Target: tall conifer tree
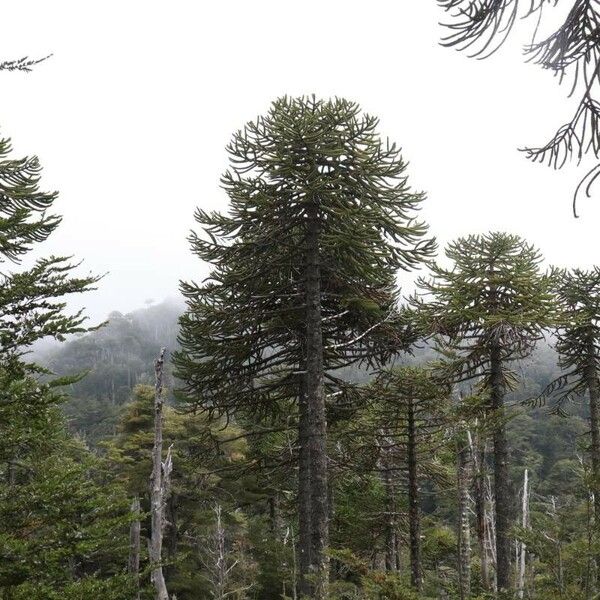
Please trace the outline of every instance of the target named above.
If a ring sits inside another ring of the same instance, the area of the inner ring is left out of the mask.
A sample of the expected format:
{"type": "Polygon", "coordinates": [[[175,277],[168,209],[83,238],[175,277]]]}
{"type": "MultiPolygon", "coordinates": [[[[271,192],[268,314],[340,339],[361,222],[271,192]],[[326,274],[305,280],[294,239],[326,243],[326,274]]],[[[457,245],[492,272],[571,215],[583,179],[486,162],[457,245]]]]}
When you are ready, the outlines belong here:
{"type": "Polygon", "coordinates": [[[358,105],[343,99],[283,98],[274,102],[269,112],[236,133],[228,147],[232,167],[221,179],[231,202],[227,216],[198,210],[195,218],[207,235],[191,237],[192,250],[214,268],[205,284],[182,283],[189,308],[181,320],[181,351],[174,356],[177,374],[184,383],[183,392],[189,403],[220,414],[246,410],[265,413],[277,410],[279,400],[297,398],[299,405],[299,477],[300,565],[303,577],[312,572],[314,598],[325,598],[327,583],[328,508],[326,434],[326,395],[348,391],[350,386],[335,375],[336,368],[366,360],[373,361],[392,349],[388,340],[401,344],[396,311],[395,275],[398,269],[412,269],[434,252],[434,242],[425,239],[427,228],[414,217],[424,196],[411,192],[406,182],[406,167],[396,146],[382,141],[377,133],[378,119],[361,113],[358,105]]]}
{"type": "Polygon", "coordinates": [[[420,480],[435,454],[433,449],[445,422],[444,410],[447,406],[450,395],[450,388],[435,379],[428,368],[407,366],[382,371],[370,387],[369,392],[373,404],[371,416],[374,427],[379,433],[381,451],[387,454],[388,470],[397,470],[402,478],[407,490],[411,585],[417,589],[421,589],[422,577],[421,552],[421,515],[420,480]]]}
{"type": "Polygon", "coordinates": [[[60,224],[60,217],[48,214],[57,195],[40,191],[39,186],[41,168],[36,157],[15,158],[11,157],[11,147],[9,139],[0,139],[0,264],[11,265],[13,270],[5,270],[0,276],[0,379],[3,383],[0,390],[0,460],[10,460],[19,450],[19,436],[33,435],[35,418],[39,417],[43,426],[47,406],[60,400],[57,394],[31,380],[30,376],[41,370],[26,361],[25,354],[33,343],[43,338],[63,339],[66,334],[85,331],[82,312],[71,315],[66,314],[64,298],[67,294],[80,293],[90,289],[97,280],[94,276],[72,277],[72,271],[76,266],[66,257],[39,258],[29,269],[19,269],[15,267],[34,246],[46,240],[60,224]],[[10,432],[3,430],[10,423],[10,432]]]}
{"type": "MultiPolygon", "coordinates": [[[[565,401],[575,396],[587,394],[589,403],[590,435],[591,488],[595,498],[600,498],[600,293],[600,268],[596,267],[589,270],[555,271],[555,289],[561,310],[560,326],[556,330],[556,349],[559,354],[559,365],[562,370],[562,375],[548,385],[534,403],[540,403],[551,397],[554,403],[553,411],[561,413],[565,401]]],[[[594,506],[596,528],[600,527],[600,502],[596,502],[594,506]]]]}
{"type": "Polygon", "coordinates": [[[81,597],[96,593],[106,598],[122,598],[130,592],[129,582],[119,563],[126,557],[117,532],[127,523],[123,492],[118,485],[109,485],[98,472],[100,463],[67,436],[57,404],[64,399],[59,387],[74,378],[39,378],[41,374],[50,375],[46,370],[28,360],[26,355],[32,343],[48,337],[60,340],[69,334],[86,330],[82,313],[67,314],[64,297],[91,289],[98,278],[73,276],[74,263],[67,257],[41,258],[22,269],[20,264],[30,251],[49,237],[60,224],[60,217],[49,214],[57,194],[39,190],[41,168],[36,157],[13,158],[9,139],[0,139],[0,264],[3,268],[0,277],[0,465],[0,505],[2,509],[0,533],[0,596],[14,598],[81,597]]]}
{"type": "Polygon", "coordinates": [[[440,350],[446,355],[449,380],[455,382],[480,378],[482,388],[489,393],[488,409],[493,425],[493,442],[496,532],[497,584],[499,592],[510,588],[510,537],[512,499],[508,471],[509,454],[506,431],[505,393],[515,381],[515,376],[509,367],[511,362],[527,357],[543,334],[543,329],[555,323],[555,308],[550,279],[540,271],[541,254],[535,248],[517,236],[496,232],[485,235],[461,238],[449,244],[445,252],[452,265],[448,269],[433,263],[431,279],[419,279],[419,286],[426,299],[415,300],[425,327],[438,336],[440,350]]]}

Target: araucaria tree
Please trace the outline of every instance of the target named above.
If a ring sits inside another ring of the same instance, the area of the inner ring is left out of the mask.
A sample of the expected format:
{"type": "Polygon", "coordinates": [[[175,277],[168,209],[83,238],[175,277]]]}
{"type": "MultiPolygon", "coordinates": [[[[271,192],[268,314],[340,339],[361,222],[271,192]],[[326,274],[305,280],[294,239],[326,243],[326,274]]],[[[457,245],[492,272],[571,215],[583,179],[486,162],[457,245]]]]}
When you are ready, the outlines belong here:
{"type": "MultiPolygon", "coordinates": [[[[591,482],[591,488],[595,498],[600,500],[600,300],[600,268],[595,267],[590,270],[557,271],[556,276],[556,292],[561,312],[560,326],[556,330],[556,349],[559,354],[559,365],[563,371],[561,376],[550,384],[540,396],[538,400],[544,400],[548,397],[554,401],[554,410],[561,411],[564,401],[587,392],[589,399],[591,482]]],[[[600,502],[595,502],[596,524],[600,528],[600,502]]]]}
{"type": "Polygon", "coordinates": [[[185,383],[182,392],[189,403],[215,413],[255,412],[270,415],[289,399],[297,399],[299,462],[299,560],[303,592],[322,599],[326,594],[328,574],[328,487],[326,437],[326,397],[342,398],[352,387],[336,375],[336,369],[359,361],[374,361],[392,349],[388,340],[400,344],[395,309],[395,277],[398,269],[412,269],[434,252],[434,241],[424,239],[428,228],[414,218],[424,195],[412,192],[407,185],[406,168],[397,147],[381,140],[377,133],[378,119],[361,113],[358,105],[343,99],[283,98],[274,102],[268,113],[237,132],[228,147],[232,167],[221,179],[231,202],[228,215],[197,211],[196,219],[206,236],[191,235],[192,251],[214,267],[204,284],[182,283],[189,308],[181,320],[181,351],[174,356],[177,376],[185,383]]]}
{"type": "MultiPolygon", "coordinates": [[[[64,297],[69,294],[85,292],[98,280],[94,277],[72,277],[74,266],[68,258],[60,257],[41,258],[28,269],[12,271],[5,269],[0,276],[0,378],[3,383],[0,389],[0,460],[13,460],[22,448],[28,447],[27,437],[34,434],[36,418],[40,418],[42,426],[47,418],[48,404],[52,404],[56,395],[50,392],[48,386],[40,386],[30,377],[40,370],[36,365],[29,364],[24,357],[30,346],[40,339],[50,337],[62,340],[66,334],[84,331],[82,313],[71,315],[65,313],[64,297]]],[[[10,140],[0,138],[0,264],[15,265],[36,245],[47,239],[60,224],[60,217],[48,214],[56,197],[56,193],[46,193],[39,190],[40,166],[36,157],[12,158],[10,140]]]]}
{"type": "Polygon", "coordinates": [[[98,597],[113,599],[130,597],[129,579],[120,567],[125,558],[119,534],[127,525],[125,497],[121,486],[104,480],[101,461],[95,459],[81,444],[68,438],[57,405],[64,399],[59,387],[70,378],[53,378],[44,369],[28,360],[26,353],[34,342],[49,337],[61,340],[68,334],[85,331],[82,313],[69,315],[65,309],[65,296],[90,290],[98,278],[91,276],[79,278],[73,275],[74,264],[67,258],[55,257],[41,258],[27,268],[19,268],[19,261],[50,236],[60,224],[60,217],[49,214],[57,194],[39,190],[40,166],[36,157],[12,158],[9,140],[3,138],[0,142],[0,343],[0,598],[98,597]]]}
{"type": "Polygon", "coordinates": [[[440,436],[445,419],[444,409],[448,407],[450,387],[436,380],[428,369],[421,367],[403,367],[382,371],[370,387],[368,392],[371,400],[371,418],[379,437],[378,446],[385,458],[383,462],[383,474],[399,473],[407,490],[411,585],[417,589],[421,588],[422,573],[421,556],[421,515],[419,485],[424,473],[431,465],[440,436]]]}
{"type": "Polygon", "coordinates": [[[452,262],[451,267],[445,268],[437,264],[432,265],[432,278],[419,280],[419,287],[425,298],[416,299],[415,304],[421,312],[424,325],[437,336],[439,348],[445,355],[448,379],[454,383],[478,378],[482,390],[488,394],[488,415],[492,425],[496,527],[497,588],[500,592],[510,588],[510,538],[512,498],[508,472],[509,455],[506,430],[507,413],[504,407],[504,395],[517,376],[510,370],[510,362],[528,357],[543,334],[543,330],[555,322],[555,305],[551,289],[551,279],[540,270],[541,255],[535,248],[517,236],[504,233],[490,233],[486,235],[463,237],[448,245],[445,254],[452,262]]]}

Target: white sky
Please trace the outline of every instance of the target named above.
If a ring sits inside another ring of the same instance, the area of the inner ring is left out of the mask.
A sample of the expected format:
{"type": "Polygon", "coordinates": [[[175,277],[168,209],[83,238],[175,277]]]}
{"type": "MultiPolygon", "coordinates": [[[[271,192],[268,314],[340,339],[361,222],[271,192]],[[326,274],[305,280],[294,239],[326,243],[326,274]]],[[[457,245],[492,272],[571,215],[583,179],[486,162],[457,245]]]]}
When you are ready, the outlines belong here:
{"type": "Polygon", "coordinates": [[[101,2],[13,0],[3,6],[2,59],[55,54],[32,73],[0,73],[0,132],[11,137],[18,154],[38,154],[44,167],[44,187],[61,191],[54,209],[65,217],[62,226],[44,246],[44,253],[74,254],[85,261],[85,268],[98,273],[109,272],[98,290],[81,300],[95,320],[114,310],[128,311],[144,304],[144,300],[176,295],[179,279],[201,279],[207,270],[189,251],[186,239],[196,206],[225,209],[227,201],[218,181],[228,162],[224,148],[232,132],[267,109],[271,100],[283,94],[341,95],[358,101],[366,111],[381,117],[380,133],[401,144],[413,187],[428,192],[423,215],[442,244],[462,234],[507,229],[537,244],[551,264],[587,266],[600,262],[600,205],[594,199],[580,202],[580,220],[571,217],[571,194],[584,170],[571,166],[559,172],[528,162],[515,148],[546,143],[557,126],[570,118],[574,102],[549,74],[521,61],[519,38],[490,60],[477,61],[438,45],[441,13],[434,0],[307,0],[296,2],[276,0],[194,1],[105,0],[101,2]]]}

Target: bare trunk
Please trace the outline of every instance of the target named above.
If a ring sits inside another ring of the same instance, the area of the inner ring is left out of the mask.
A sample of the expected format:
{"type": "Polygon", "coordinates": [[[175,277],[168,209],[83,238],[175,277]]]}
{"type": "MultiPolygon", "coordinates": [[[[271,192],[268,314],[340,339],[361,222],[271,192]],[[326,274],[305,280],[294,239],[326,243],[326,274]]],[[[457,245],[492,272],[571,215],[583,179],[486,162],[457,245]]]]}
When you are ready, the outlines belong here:
{"type": "MultiPolygon", "coordinates": [[[[485,513],[486,522],[485,526],[486,542],[486,546],[490,559],[490,563],[491,569],[495,570],[497,565],[496,548],[495,542],[496,538],[495,513],[495,502],[492,483],[490,478],[488,475],[485,480],[485,484],[484,488],[486,508],[485,513]]],[[[496,592],[496,585],[494,580],[494,589],[496,592]]]]}
{"type": "Polygon", "coordinates": [[[131,512],[137,515],[130,525],[130,546],[128,566],[128,572],[135,578],[137,591],[136,598],[139,599],[139,578],[140,556],[141,545],[140,544],[141,526],[139,518],[140,506],[139,496],[136,493],[131,506],[131,512]]]}
{"type": "Polygon", "coordinates": [[[420,512],[419,505],[417,461],[416,444],[416,428],[414,410],[414,402],[411,398],[408,405],[407,431],[408,435],[407,455],[408,469],[408,485],[409,519],[410,555],[411,575],[411,585],[419,591],[421,586],[420,512]]]}
{"type": "Polygon", "coordinates": [[[380,456],[378,466],[385,492],[385,570],[390,572],[397,571],[399,562],[398,549],[397,522],[396,515],[397,510],[396,503],[396,493],[390,461],[388,445],[389,441],[385,436],[383,431],[380,431],[381,444],[378,443],[380,456]]]}
{"type": "MultiPolygon", "coordinates": [[[[519,549],[519,557],[518,555],[519,564],[518,579],[517,584],[518,596],[521,600],[524,596],[526,564],[526,544],[521,541],[519,549]]],[[[523,529],[527,528],[529,520],[529,492],[528,469],[525,468],[523,486],[522,511],[522,524],[523,529]]]]}
{"type": "Polygon", "coordinates": [[[458,558],[459,590],[461,600],[464,600],[470,596],[471,554],[471,539],[469,517],[469,487],[471,466],[470,463],[470,453],[464,439],[459,439],[457,453],[457,481],[458,503],[458,558]]]}
{"type": "Polygon", "coordinates": [[[322,333],[320,263],[318,205],[313,201],[307,209],[306,298],[306,392],[310,425],[309,431],[311,510],[311,577],[314,582],[313,598],[320,600],[327,598],[329,565],[326,552],[328,545],[328,488],[325,397],[323,387],[324,366],[323,361],[323,342],[322,333]]]}
{"type": "Polygon", "coordinates": [[[498,592],[507,592],[510,588],[510,557],[511,551],[509,534],[511,525],[511,506],[510,485],[508,471],[508,449],[504,410],[504,397],[505,389],[502,368],[501,349],[495,341],[490,348],[490,388],[492,415],[494,420],[493,427],[494,481],[495,501],[496,553],[496,576],[498,592]]]}
{"type": "Polygon", "coordinates": [[[398,550],[397,525],[396,520],[396,506],[395,491],[389,467],[384,474],[384,480],[386,499],[386,548],[385,563],[386,571],[394,571],[398,570],[398,561],[399,563],[398,550]]]}
{"type": "Polygon", "coordinates": [[[162,559],[162,548],[164,521],[165,484],[168,484],[168,468],[170,468],[170,455],[165,465],[165,476],[163,480],[162,448],[163,444],[163,400],[162,396],[164,355],[164,347],[155,363],[154,435],[154,442],[152,454],[153,462],[153,468],[151,478],[151,539],[149,548],[150,560],[153,569],[151,573],[151,580],[155,588],[155,600],[169,600],[161,563],[162,559]]]}
{"type": "Polygon", "coordinates": [[[487,534],[486,530],[487,522],[485,494],[485,459],[486,453],[485,442],[478,434],[476,443],[471,439],[469,433],[472,459],[475,473],[474,484],[474,495],[476,519],[476,531],[480,553],[481,573],[481,581],[483,589],[487,591],[491,589],[490,580],[489,559],[489,555],[487,543],[487,534]]]}
{"type": "Polygon", "coordinates": [[[268,499],[269,508],[270,526],[271,532],[275,538],[280,541],[283,537],[283,523],[281,517],[279,494],[275,493],[268,499]]]}
{"type": "Polygon", "coordinates": [[[222,510],[220,505],[216,505],[214,510],[216,516],[215,539],[216,560],[215,569],[216,578],[214,588],[214,596],[215,600],[222,600],[227,596],[226,592],[228,576],[230,570],[227,564],[225,550],[225,534],[221,518],[222,510]]]}

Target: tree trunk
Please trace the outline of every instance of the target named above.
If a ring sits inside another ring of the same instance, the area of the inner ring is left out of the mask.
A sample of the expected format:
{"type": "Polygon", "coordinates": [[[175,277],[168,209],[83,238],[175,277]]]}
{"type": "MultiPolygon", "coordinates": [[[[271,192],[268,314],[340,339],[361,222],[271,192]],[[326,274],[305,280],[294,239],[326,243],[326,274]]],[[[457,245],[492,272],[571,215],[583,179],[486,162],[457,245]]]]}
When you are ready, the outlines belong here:
{"type": "Polygon", "coordinates": [[[274,538],[280,541],[283,539],[283,522],[281,516],[279,494],[276,492],[268,498],[270,528],[274,538]]]}
{"type": "Polygon", "coordinates": [[[313,598],[320,600],[327,597],[328,579],[328,560],[326,552],[328,545],[328,499],[325,398],[323,387],[324,372],[321,303],[320,241],[319,208],[314,198],[307,208],[306,265],[306,393],[310,425],[309,429],[311,512],[311,576],[314,581],[313,598]]]}
{"type": "Polygon", "coordinates": [[[395,489],[389,455],[389,450],[387,447],[390,441],[380,431],[382,445],[378,443],[380,455],[379,463],[379,467],[385,492],[385,570],[389,572],[397,571],[399,562],[398,551],[398,543],[396,513],[397,510],[395,489]]]}
{"type": "Polygon", "coordinates": [[[137,591],[136,598],[139,599],[139,576],[140,556],[141,544],[140,540],[141,530],[141,526],[139,518],[140,506],[139,496],[136,493],[131,506],[131,512],[135,514],[136,518],[130,523],[130,547],[128,565],[128,572],[135,578],[137,591]]]}
{"type": "MultiPolygon", "coordinates": [[[[526,543],[521,541],[519,549],[519,566],[517,586],[518,598],[521,599],[524,597],[525,585],[526,561],[526,543]]],[[[527,528],[529,520],[529,490],[528,469],[525,469],[523,487],[522,510],[522,524],[523,529],[527,528]]]]}
{"type": "Polygon", "coordinates": [[[308,406],[303,381],[299,395],[299,458],[298,487],[298,519],[299,523],[298,546],[298,558],[299,576],[298,595],[301,597],[310,595],[310,587],[307,577],[310,571],[311,559],[311,480],[310,475],[311,463],[310,458],[309,435],[310,420],[308,413],[308,406]]]}
{"type": "Polygon", "coordinates": [[[460,600],[468,599],[470,595],[471,557],[471,539],[469,517],[469,507],[470,455],[469,448],[466,444],[464,438],[458,439],[457,458],[457,481],[458,503],[458,567],[460,600]]]}
{"type": "Polygon", "coordinates": [[[481,573],[481,583],[484,590],[489,591],[491,587],[490,583],[489,554],[486,540],[487,536],[486,528],[487,524],[486,511],[485,488],[485,473],[486,445],[485,440],[481,440],[481,435],[477,434],[476,441],[472,440],[469,435],[470,440],[472,460],[475,472],[474,485],[474,495],[476,519],[476,531],[480,553],[481,573]]]}
{"type": "MultiPolygon", "coordinates": [[[[592,471],[592,491],[596,500],[600,497],[600,389],[598,381],[598,376],[596,366],[596,351],[593,336],[588,337],[587,359],[587,363],[585,372],[586,384],[589,394],[590,426],[591,439],[590,452],[592,471]]],[[[594,509],[596,540],[600,538],[598,534],[600,527],[600,502],[595,501],[595,511],[594,509]]],[[[599,565],[600,563],[597,556],[596,561],[599,565]]]]}
{"type": "Polygon", "coordinates": [[[504,409],[504,397],[505,389],[502,368],[501,349],[497,343],[493,342],[490,349],[490,388],[492,415],[494,420],[493,425],[494,486],[495,492],[496,563],[496,569],[497,589],[499,593],[510,590],[510,560],[511,548],[509,535],[511,524],[511,506],[510,485],[508,471],[508,449],[504,409]]]}
{"type": "Polygon", "coordinates": [[[153,568],[151,575],[151,580],[155,588],[155,600],[169,600],[161,563],[164,519],[164,487],[162,457],[163,435],[163,401],[162,396],[164,355],[165,351],[164,347],[155,363],[154,435],[154,441],[152,454],[153,462],[153,468],[151,478],[151,538],[149,550],[151,564],[153,568]]]}
{"type": "Polygon", "coordinates": [[[411,581],[412,586],[419,591],[421,586],[420,528],[420,516],[418,490],[417,456],[416,447],[416,425],[415,427],[414,401],[411,399],[408,404],[407,427],[408,441],[407,450],[408,472],[409,527],[410,547],[411,581]]]}
{"type": "Polygon", "coordinates": [[[225,548],[225,532],[222,523],[221,514],[222,516],[222,509],[220,505],[215,505],[216,522],[215,535],[215,548],[216,552],[215,557],[215,577],[213,593],[215,600],[224,600],[227,595],[227,590],[228,577],[230,570],[227,564],[225,548]]]}
{"type": "Polygon", "coordinates": [[[166,546],[167,556],[171,564],[166,567],[165,574],[166,579],[171,579],[176,577],[176,564],[175,560],[178,550],[178,545],[179,539],[177,521],[177,498],[173,493],[169,493],[167,498],[163,498],[165,515],[163,520],[166,525],[166,535],[163,540],[163,546],[166,546]]]}
{"type": "Polygon", "coordinates": [[[398,549],[397,536],[396,513],[395,491],[390,471],[388,467],[384,473],[384,480],[386,499],[386,546],[385,563],[386,571],[397,571],[398,559],[397,553],[398,549]]]}

